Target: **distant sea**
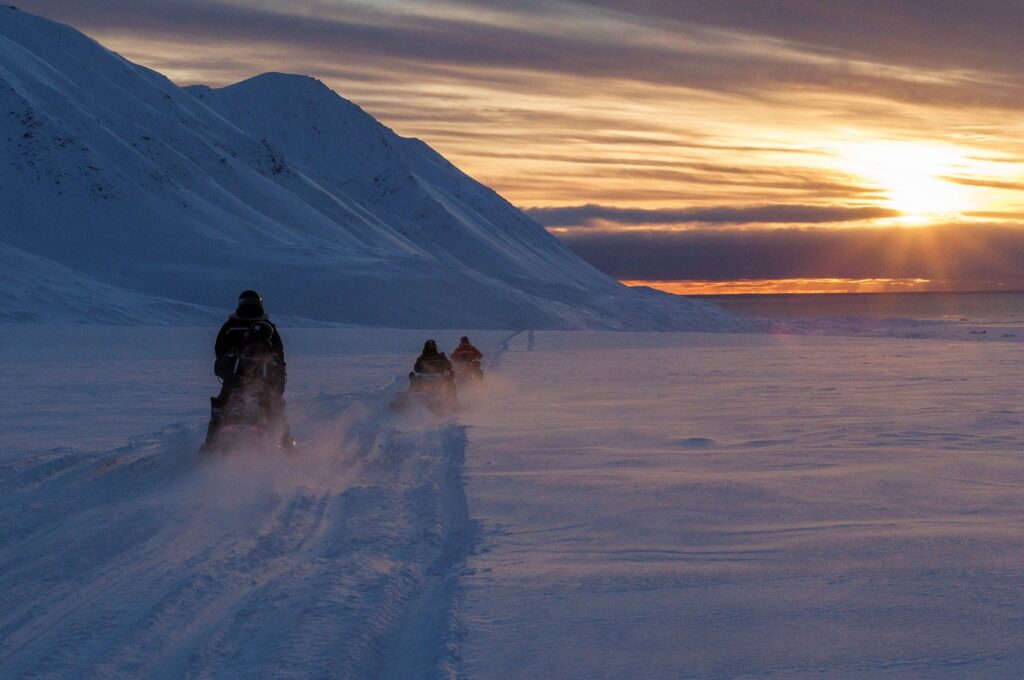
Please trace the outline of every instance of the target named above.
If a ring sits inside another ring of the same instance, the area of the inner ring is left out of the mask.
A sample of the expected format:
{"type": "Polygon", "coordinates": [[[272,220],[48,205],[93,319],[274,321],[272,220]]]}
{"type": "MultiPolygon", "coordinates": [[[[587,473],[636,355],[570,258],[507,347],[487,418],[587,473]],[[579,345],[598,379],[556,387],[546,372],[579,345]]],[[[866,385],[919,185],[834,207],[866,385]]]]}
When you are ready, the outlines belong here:
{"type": "Polygon", "coordinates": [[[897,318],[924,320],[964,321],[974,323],[1024,323],[1024,292],[988,292],[974,293],[909,292],[903,293],[797,294],[758,294],[695,296],[691,297],[708,301],[729,310],[766,318],[851,317],[878,319],[897,318]]]}

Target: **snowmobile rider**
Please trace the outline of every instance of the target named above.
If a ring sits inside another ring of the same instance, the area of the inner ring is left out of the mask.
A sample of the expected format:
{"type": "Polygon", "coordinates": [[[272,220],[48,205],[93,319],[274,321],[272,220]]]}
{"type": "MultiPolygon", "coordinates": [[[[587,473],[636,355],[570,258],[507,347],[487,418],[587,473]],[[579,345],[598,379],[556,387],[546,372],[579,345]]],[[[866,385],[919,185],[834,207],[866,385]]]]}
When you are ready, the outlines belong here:
{"type": "Polygon", "coordinates": [[[414,372],[417,374],[446,374],[452,370],[452,364],[444,353],[438,350],[436,341],[431,339],[426,341],[422,353],[417,359],[414,366],[414,372]]]}
{"type": "Polygon", "coordinates": [[[280,359],[282,365],[284,365],[284,351],[282,341],[275,325],[268,318],[264,309],[261,296],[255,290],[245,290],[239,296],[236,311],[230,315],[227,321],[222,325],[215,342],[215,354],[218,360],[225,356],[229,350],[242,346],[244,335],[251,330],[254,324],[258,322],[265,323],[273,333],[270,341],[274,351],[280,359]]]}
{"type": "Polygon", "coordinates": [[[464,363],[477,363],[482,360],[483,354],[474,346],[470,342],[469,337],[463,336],[460,341],[460,343],[452,353],[451,358],[453,362],[457,364],[464,363]]]}
{"type": "Polygon", "coordinates": [[[242,386],[244,380],[250,377],[240,372],[240,358],[246,347],[258,342],[268,347],[277,370],[269,375],[265,374],[259,377],[266,392],[272,417],[283,427],[281,445],[290,448],[294,446],[286,416],[284,394],[287,376],[283,344],[276,327],[267,317],[261,296],[255,290],[246,290],[239,295],[237,308],[222,326],[215,341],[215,373],[222,381],[221,393],[214,398],[210,425],[208,430],[206,444],[210,445],[221,423],[220,409],[227,401],[232,392],[242,386]]]}

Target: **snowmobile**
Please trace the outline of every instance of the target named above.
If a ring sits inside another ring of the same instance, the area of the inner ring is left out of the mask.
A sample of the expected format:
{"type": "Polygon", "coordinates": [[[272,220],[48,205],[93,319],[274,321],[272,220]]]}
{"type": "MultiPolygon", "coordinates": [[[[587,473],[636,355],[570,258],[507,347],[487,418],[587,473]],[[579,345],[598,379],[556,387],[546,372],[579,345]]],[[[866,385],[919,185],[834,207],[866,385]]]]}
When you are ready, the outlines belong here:
{"type": "Polygon", "coordinates": [[[455,380],[458,385],[463,385],[481,382],[484,378],[484,373],[479,359],[472,359],[463,361],[453,361],[453,368],[455,375],[455,380]]]}
{"type": "Polygon", "coordinates": [[[444,415],[454,412],[458,406],[455,373],[450,371],[443,373],[428,373],[418,374],[410,371],[409,378],[409,385],[407,389],[398,393],[391,405],[392,412],[407,412],[418,405],[425,408],[435,415],[444,415]]]}
{"type": "Polygon", "coordinates": [[[293,441],[284,442],[284,423],[280,417],[275,417],[274,398],[264,385],[251,383],[233,390],[225,398],[211,397],[211,407],[215,428],[202,450],[206,453],[219,453],[231,450],[262,450],[289,449],[295,446],[293,441]]]}
{"type": "Polygon", "coordinates": [[[291,449],[295,446],[290,434],[282,395],[285,377],[283,359],[274,349],[271,341],[274,330],[270,324],[258,324],[246,332],[243,345],[239,348],[230,348],[219,357],[215,366],[215,373],[222,381],[222,394],[211,398],[211,418],[206,441],[201,449],[205,452],[242,448],[272,449],[277,448],[291,449]]]}

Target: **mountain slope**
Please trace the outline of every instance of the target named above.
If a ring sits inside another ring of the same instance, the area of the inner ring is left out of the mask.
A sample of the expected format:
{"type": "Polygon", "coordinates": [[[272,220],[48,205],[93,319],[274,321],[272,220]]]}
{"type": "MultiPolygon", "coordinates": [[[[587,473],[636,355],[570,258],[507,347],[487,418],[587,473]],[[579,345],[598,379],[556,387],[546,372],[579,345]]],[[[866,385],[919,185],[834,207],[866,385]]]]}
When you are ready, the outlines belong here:
{"type": "Polygon", "coordinates": [[[0,307],[0,322],[77,323],[114,325],[161,321],[168,324],[219,323],[223,314],[220,310],[133,292],[107,285],[50,260],[25,253],[6,244],[0,251],[0,286],[4,299],[0,307]]]}
{"type": "MultiPolygon", "coordinates": [[[[204,307],[224,308],[241,288],[260,287],[273,310],[315,320],[401,327],[674,328],[734,328],[735,318],[709,305],[631,291],[584,263],[545,230],[491,190],[469,178],[421,141],[402,138],[313,78],[269,73],[217,91],[206,87],[179,88],[159,74],[129,62],[69,27],[8,8],[0,8],[0,191],[7,198],[0,219],[0,242],[25,254],[43,258],[127,295],[163,298],[204,307]]],[[[38,312],[0,307],[8,318],[38,312]]]]}

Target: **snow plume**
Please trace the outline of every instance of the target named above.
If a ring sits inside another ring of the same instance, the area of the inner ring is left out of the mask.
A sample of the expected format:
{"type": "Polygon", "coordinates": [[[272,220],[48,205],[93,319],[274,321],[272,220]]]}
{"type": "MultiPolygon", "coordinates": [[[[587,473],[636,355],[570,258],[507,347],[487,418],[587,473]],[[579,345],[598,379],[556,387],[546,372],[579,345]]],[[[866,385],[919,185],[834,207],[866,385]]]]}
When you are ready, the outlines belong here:
{"type": "Polygon", "coordinates": [[[94,444],[26,453],[32,433],[43,434],[40,415],[0,437],[11,448],[0,455],[0,677],[102,675],[112,677],[265,677],[278,675],[381,678],[452,677],[458,661],[461,630],[461,573],[478,531],[469,516],[462,482],[469,424],[516,392],[515,381],[501,377],[502,353],[532,347],[532,333],[469,333],[486,358],[486,390],[465,391],[460,413],[443,419],[425,412],[397,416],[388,409],[395,392],[407,385],[408,351],[432,336],[446,349],[457,341],[458,333],[299,329],[290,334],[288,412],[299,446],[293,454],[240,449],[215,457],[197,453],[206,421],[211,382],[206,351],[209,330],[71,328],[62,336],[53,327],[13,326],[4,370],[28,366],[25,373],[4,373],[6,384],[34,385],[19,404],[20,413],[37,413],[58,400],[62,411],[75,411],[70,432],[52,443],[101,442],[114,435],[116,427],[97,439],[82,440],[84,429],[104,430],[102,420],[118,417],[137,431],[172,416],[186,422],[114,449],[94,444]],[[86,347],[73,361],[65,348],[86,347]],[[162,406],[152,413],[132,403],[162,406]]]}
{"type": "MultiPolygon", "coordinates": [[[[225,489],[235,487],[244,497],[246,489],[254,489],[258,492],[288,492],[300,487],[333,492],[340,491],[359,478],[359,465],[374,456],[376,440],[394,426],[387,408],[387,396],[395,387],[387,386],[367,394],[323,394],[306,401],[296,400],[286,406],[293,431],[301,440],[294,450],[286,452],[271,446],[264,450],[255,450],[243,443],[219,453],[205,456],[202,465],[208,469],[201,477],[214,480],[225,489]]],[[[436,424],[436,420],[423,422],[421,429],[436,424]]]]}
{"type": "Polygon", "coordinates": [[[289,673],[310,676],[407,677],[427,659],[441,672],[452,664],[451,640],[458,628],[455,581],[448,576],[461,565],[472,537],[461,482],[465,437],[464,428],[451,422],[398,431],[380,402],[354,401],[314,426],[301,428],[310,436],[291,457],[272,452],[234,451],[216,458],[198,455],[195,429],[176,429],[110,452],[93,454],[58,451],[18,459],[0,468],[0,495],[20,501],[0,506],[5,539],[0,552],[0,675],[8,678],[37,674],[69,678],[89,671],[112,676],[185,676],[250,677],[289,673]]]}

